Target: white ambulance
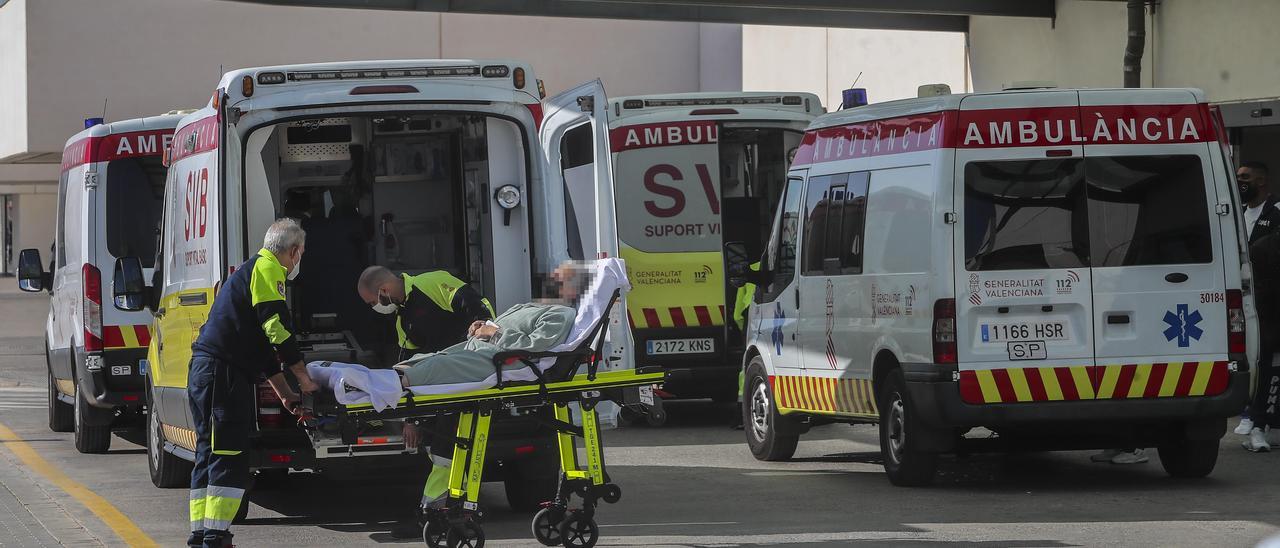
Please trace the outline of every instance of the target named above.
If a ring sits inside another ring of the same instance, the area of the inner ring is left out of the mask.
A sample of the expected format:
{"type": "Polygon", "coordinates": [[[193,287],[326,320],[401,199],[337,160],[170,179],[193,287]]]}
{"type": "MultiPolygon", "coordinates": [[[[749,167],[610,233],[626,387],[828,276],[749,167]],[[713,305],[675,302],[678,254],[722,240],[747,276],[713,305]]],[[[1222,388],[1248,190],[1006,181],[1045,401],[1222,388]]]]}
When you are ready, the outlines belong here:
{"type": "Polygon", "coordinates": [[[104,299],[104,284],[124,284],[116,260],[128,256],[137,257],[144,269],[152,269],[164,187],[165,169],[160,159],[181,116],[175,111],[165,115],[103,124],[100,119],[85,120],[88,127],[69,139],[63,152],[50,272],[45,272],[39,250],[29,249],[20,252],[20,287],[26,291],[50,291],[50,311],[46,323],[46,348],[49,384],[48,413],[49,427],[56,432],[74,431],[75,448],[84,453],[104,453],[110,448],[112,428],[141,424],[139,411],[145,402],[139,362],[145,358],[150,314],[131,310],[131,303],[104,299]]]}
{"type": "MultiPolygon", "coordinates": [[[[790,156],[799,146],[805,127],[825,110],[817,96],[809,93],[744,92],[736,93],[694,93],[611,98],[610,140],[613,154],[620,254],[627,264],[633,287],[628,299],[628,312],[634,331],[638,361],[644,365],[657,365],[669,370],[665,390],[681,397],[712,397],[720,401],[735,401],[744,337],[733,317],[736,289],[725,283],[722,247],[726,241],[742,242],[751,254],[758,256],[768,235],[768,218],[775,209],[785,181],[790,156]]],[[[584,184],[569,196],[591,198],[591,189],[584,184]]],[[[592,219],[580,219],[579,225],[588,226],[592,219]]]]}
{"type": "MultiPolygon", "coordinates": [[[[606,102],[598,80],[542,103],[540,86],[527,64],[502,60],[396,60],[263,67],[225,73],[208,105],[180,121],[170,155],[158,274],[153,285],[155,318],[147,377],[152,410],[148,431],[152,479],[157,486],[181,486],[196,444],[185,390],[192,343],[207,317],[221,281],[260,247],[266,228],[281,215],[299,218],[309,241],[299,277],[288,285],[286,295],[306,360],[331,360],[390,366],[397,353],[393,318],[373,312],[356,294],[357,277],[366,266],[377,264],[410,274],[446,269],[483,293],[499,311],[536,297],[544,279],[568,254],[559,143],[567,131],[581,129],[596,158],[607,157],[606,102]]],[[[361,433],[358,444],[338,443],[339,436],[304,436],[265,384],[260,389],[250,462],[255,469],[335,467],[341,456],[397,457],[403,453],[398,423],[382,431],[361,433]]],[[[494,479],[507,479],[509,497],[515,506],[535,506],[554,486],[554,436],[535,436],[535,424],[508,420],[496,428],[490,459],[506,462],[494,479]],[[548,473],[523,461],[553,464],[548,473]]],[[[607,161],[594,162],[593,183],[606,207],[599,216],[613,219],[607,161]]],[[[625,324],[617,328],[616,365],[627,359],[625,324]]]]}
{"type": "MultiPolygon", "coordinates": [[[[1222,127],[1201,91],[1189,89],[1032,90],[926,97],[850,109],[821,117],[807,130],[775,218],[752,308],[743,412],[749,449],[761,460],[789,459],[800,434],[818,422],[878,422],[885,469],[894,485],[920,485],[932,480],[938,454],[960,450],[1156,447],[1165,470],[1172,476],[1205,476],[1212,471],[1227,417],[1238,413],[1249,393],[1255,327],[1239,202],[1222,127]],[[981,440],[962,437],[975,426],[993,431],[981,440]]],[[[734,254],[734,273],[750,259],[734,254]]]]}

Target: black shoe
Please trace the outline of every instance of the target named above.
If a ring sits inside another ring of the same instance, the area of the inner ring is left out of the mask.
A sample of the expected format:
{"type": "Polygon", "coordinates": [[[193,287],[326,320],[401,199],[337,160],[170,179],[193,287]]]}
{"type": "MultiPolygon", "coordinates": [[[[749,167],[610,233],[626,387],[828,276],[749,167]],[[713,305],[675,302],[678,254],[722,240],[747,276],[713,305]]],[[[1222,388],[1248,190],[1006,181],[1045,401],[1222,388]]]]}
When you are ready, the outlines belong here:
{"type": "Polygon", "coordinates": [[[232,541],[233,537],[231,533],[223,531],[211,531],[206,533],[203,539],[203,548],[235,548],[232,541]]]}
{"type": "Polygon", "coordinates": [[[401,520],[394,524],[390,531],[390,536],[395,539],[418,539],[422,538],[423,532],[423,525],[416,520],[401,520]]]}
{"type": "Polygon", "coordinates": [[[198,530],[192,532],[188,538],[186,543],[188,547],[199,548],[203,546],[205,534],[205,530],[198,530]]]}

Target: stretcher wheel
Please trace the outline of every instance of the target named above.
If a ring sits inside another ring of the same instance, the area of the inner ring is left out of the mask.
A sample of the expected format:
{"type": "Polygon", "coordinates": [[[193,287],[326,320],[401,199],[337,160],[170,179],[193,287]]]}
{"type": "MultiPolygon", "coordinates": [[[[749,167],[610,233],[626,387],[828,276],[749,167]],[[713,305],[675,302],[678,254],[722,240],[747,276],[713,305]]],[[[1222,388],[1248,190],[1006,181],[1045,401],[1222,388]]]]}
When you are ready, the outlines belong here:
{"type": "Polygon", "coordinates": [[[618,502],[622,496],[622,492],[619,486],[612,484],[604,485],[605,488],[603,494],[601,495],[601,499],[610,504],[614,504],[618,502]]]}
{"type": "Polygon", "coordinates": [[[563,511],[550,508],[543,508],[537,512],[532,521],[532,531],[535,538],[539,543],[545,546],[559,546],[562,542],[562,538],[560,530],[560,522],[563,516],[563,511]]]}
{"type": "Polygon", "coordinates": [[[560,524],[560,533],[565,548],[593,548],[599,539],[599,528],[593,518],[589,517],[578,511],[574,511],[565,521],[560,524]]]}
{"type": "Polygon", "coordinates": [[[659,427],[664,426],[667,421],[667,413],[660,407],[653,407],[648,409],[645,418],[648,425],[652,427],[659,427]]]}
{"type": "Polygon", "coordinates": [[[479,524],[468,519],[459,524],[451,526],[448,530],[447,537],[448,548],[483,548],[485,541],[485,537],[482,529],[479,524]]]}
{"type": "Polygon", "coordinates": [[[423,527],[422,536],[424,543],[431,548],[445,548],[448,544],[448,534],[450,530],[448,523],[437,519],[428,519],[423,527]]]}

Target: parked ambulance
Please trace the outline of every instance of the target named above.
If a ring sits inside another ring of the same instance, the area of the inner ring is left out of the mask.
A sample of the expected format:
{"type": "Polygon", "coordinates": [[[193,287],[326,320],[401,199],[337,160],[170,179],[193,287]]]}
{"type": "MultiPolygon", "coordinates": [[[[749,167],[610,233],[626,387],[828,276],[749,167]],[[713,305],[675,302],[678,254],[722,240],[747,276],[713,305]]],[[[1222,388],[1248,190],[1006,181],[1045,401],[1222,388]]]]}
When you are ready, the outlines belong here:
{"type": "MultiPolygon", "coordinates": [[[[744,337],[733,317],[736,289],[725,284],[722,247],[726,241],[742,242],[751,253],[758,256],[768,233],[768,217],[775,210],[786,179],[790,153],[798,149],[805,126],[824,111],[818,96],[806,93],[752,92],[744,93],[698,93],[612,98],[610,127],[620,254],[627,264],[633,288],[628,300],[628,314],[633,327],[639,363],[664,366],[670,373],[665,389],[682,397],[709,397],[734,402],[744,337]]],[[[590,189],[583,185],[569,196],[591,197],[590,189]]]]}
{"type": "MultiPolygon", "coordinates": [[[[917,98],[851,109],[820,117],[806,132],[775,216],[750,317],[744,416],[748,445],[757,459],[787,460],[807,426],[822,422],[878,422],[885,470],[894,485],[921,485],[932,480],[938,455],[963,449],[1073,448],[1156,447],[1170,476],[1205,476],[1213,470],[1227,417],[1238,413],[1248,396],[1256,337],[1243,225],[1222,126],[1199,89],[1032,90],[917,98]],[[961,437],[975,426],[996,433],[980,441],[961,437]]],[[[733,253],[734,271],[746,273],[743,254],[733,253]]]]}
{"type": "Polygon", "coordinates": [[[139,425],[145,399],[139,362],[145,358],[150,314],[132,309],[133,301],[104,299],[104,282],[121,284],[116,261],[123,256],[136,257],[144,270],[153,268],[156,230],[160,223],[165,171],[160,158],[181,115],[175,111],[164,115],[103,124],[101,119],[86,119],[87,128],[69,139],[63,152],[50,272],[44,272],[43,259],[37,248],[20,251],[19,286],[26,291],[47,290],[51,295],[45,333],[48,370],[48,418],[51,431],[74,432],[74,445],[81,453],[104,453],[110,448],[112,429],[139,425]]]}
{"type": "MultiPolygon", "coordinates": [[[[267,227],[281,215],[299,218],[309,240],[300,275],[284,288],[304,358],[389,366],[397,354],[393,318],[374,313],[356,294],[357,277],[365,267],[376,264],[409,274],[446,269],[479,290],[500,310],[531,299],[553,268],[568,257],[562,184],[558,145],[567,130],[582,128],[593,148],[607,154],[606,102],[598,80],[542,103],[540,85],[527,65],[513,61],[411,60],[353,62],[250,68],[225,73],[208,105],[179,122],[170,154],[158,273],[153,284],[155,320],[147,374],[151,406],[148,447],[153,481],[158,487],[183,485],[196,446],[185,386],[192,345],[225,276],[260,248],[267,227]]],[[[329,468],[352,456],[398,458],[404,452],[398,423],[358,434],[358,444],[343,443],[340,434],[323,429],[305,433],[280,406],[268,385],[259,386],[250,466],[280,474],[292,468],[329,468]]],[[[533,508],[556,487],[554,437],[529,419],[497,422],[489,461],[503,464],[494,479],[505,479],[512,506],[533,508]]],[[[607,162],[599,162],[597,172],[604,219],[613,218],[607,162]]],[[[611,364],[621,364],[629,355],[623,326],[611,364]]]]}

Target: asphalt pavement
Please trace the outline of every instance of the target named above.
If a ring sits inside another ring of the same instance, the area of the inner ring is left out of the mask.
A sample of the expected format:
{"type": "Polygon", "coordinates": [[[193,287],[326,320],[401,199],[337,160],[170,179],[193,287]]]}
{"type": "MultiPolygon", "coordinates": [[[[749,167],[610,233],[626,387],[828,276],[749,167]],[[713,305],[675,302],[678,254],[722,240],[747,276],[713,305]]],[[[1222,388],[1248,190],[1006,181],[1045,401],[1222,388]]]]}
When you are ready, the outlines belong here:
{"type": "MultiPolygon", "coordinates": [[[[873,426],[820,426],[804,437],[793,462],[765,464],[750,457],[740,432],[727,427],[733,408],[702,402],[672,402],[667,427],[627,427],[605,432],[606,458],[612,478],[625,491],[620,503],[600,507],[601,546],[762,546],[933,545],[947,543],[998,547],[1100,545],[1167,546],[1251,546],[1280,530],[1280,453],[1252,454],[1240,448],[1238,435],[1224,437],[1217,470],[1204,480],[1178,481],[1166,477],[1153,450],[1148,464],[1126,466],[1090,463],[1086,452],[985,455],[944,459],[937,483],[930,488],[893,488],[883,476],[873,426]]],[[[152,487],[140,436],[120,432],[107,455],[80,455],[68,435],[47,429],[42,334],[47,298],[11,292],[12,278],[0,282],[0,353],[0,546],[58,546],[181,545],[187,533],[187,491],[152,487]]],[[[341,546],[402,543],[386,534],[393,521],[414,505],[423,479],[419,471],[374,469],[345,473],[293,473],[284,484],[254,491],[247,521],[233,528],[239,546],[341,546]]],[[[532,546],[527,515],[507,511],[500,483],[485,486],[481,502],[489,509],[485,529],[489,546],[532,546]]]]}

